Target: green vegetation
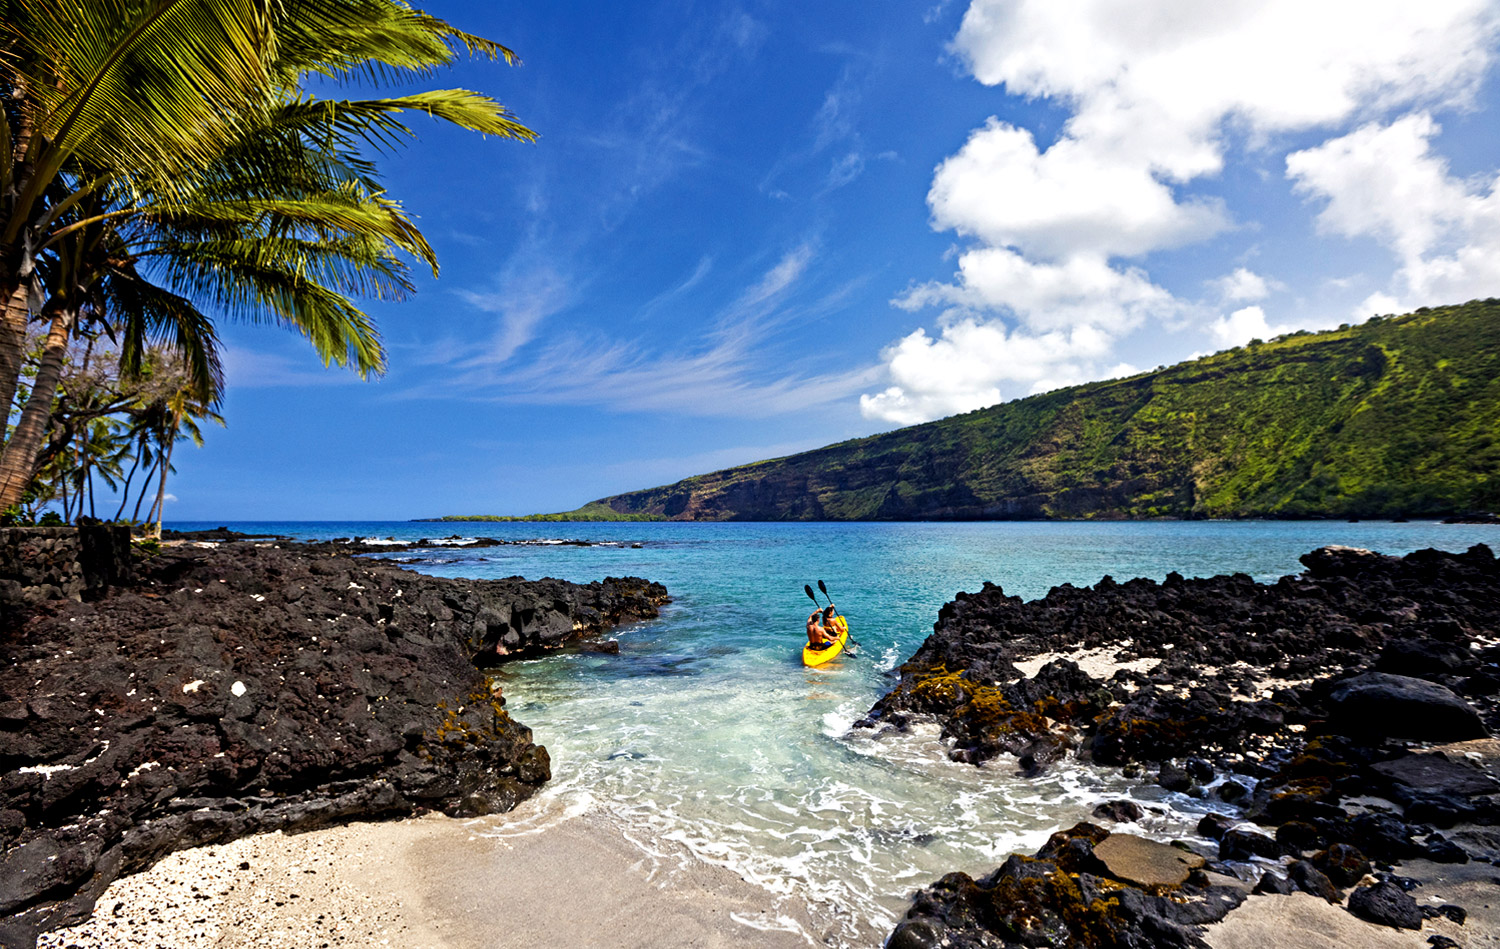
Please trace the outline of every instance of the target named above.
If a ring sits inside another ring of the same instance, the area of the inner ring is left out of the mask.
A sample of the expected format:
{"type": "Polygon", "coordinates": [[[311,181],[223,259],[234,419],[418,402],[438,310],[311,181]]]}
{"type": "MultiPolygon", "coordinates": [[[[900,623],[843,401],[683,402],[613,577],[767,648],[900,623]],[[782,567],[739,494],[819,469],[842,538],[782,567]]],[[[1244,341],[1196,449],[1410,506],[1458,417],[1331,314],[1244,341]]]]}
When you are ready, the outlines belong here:
{"type": "Polygon", "coordinates": [[[556,513],[519,516],[485,515],[449,516],[415,519],[419,521],[436,521],[440,522],[459,521],[513,522],[565,522],[574,521],[597,522],[635,522],[668,520],[664,515],[647,513],[622,513],[597,502],[592,502],[573,511],[556,513]]]}
{"type": "Polygon", "coordinates": [[[1324,333],[1300,332],[1132,377],[1063,389],[953,417],[784,458],[737,467],[595,502],[617,512],[693,520],[887,520],[922,519],[1434,516],[1500,508],[1500,299],[1382,318],[1324,333]]]}
{"type": "MultiPolygon", "coordinates": [[[[0,25],[0,82],[7,94],[0,126],[0,403],[8,412],[0,462],[0,510],[32,497],[58,429],[55,408],[69,364],[88,363],[91,342],[102,334],[116,341],[121,378],[140,376],[152,347],[179,361],[187,375],[171,418],[212,415],[222,384],[214,321],[225,318],[283,326],[303,335],[324,360],[366,375],[384,371],[385,356],[375,324],[350,298],[401,299],[412,291],[408,259],[438,270],[433,250],[380,180],[371,154],[415,137],[401,115],[415,111],[482,133],[528,141],[536,137],[494,100],[462,89],[428,90],[350,101],[323,91],[421,80],[466,53],[515,62],[513,52],[395,0],[307,0],[291,5],[240,0],[30,0],[5,5],[0,25]]],[[[170,470],[170,440],[160,472],[170,470]]]]}

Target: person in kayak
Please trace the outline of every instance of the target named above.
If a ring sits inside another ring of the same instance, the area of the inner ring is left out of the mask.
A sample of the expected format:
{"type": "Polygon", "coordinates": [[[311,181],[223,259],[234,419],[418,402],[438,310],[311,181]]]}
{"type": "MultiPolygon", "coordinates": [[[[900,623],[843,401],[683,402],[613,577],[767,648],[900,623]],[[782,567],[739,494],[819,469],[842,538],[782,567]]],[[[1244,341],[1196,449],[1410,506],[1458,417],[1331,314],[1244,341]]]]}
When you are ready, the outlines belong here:
{"type": "Polygon", "coordinates": [[[820,650],[837,641],[839,633],[833,622],[835,608],[831,603],[828,607],[816,610],[808,616],[806,627],[809,641],[812,648],[820,650]]]}

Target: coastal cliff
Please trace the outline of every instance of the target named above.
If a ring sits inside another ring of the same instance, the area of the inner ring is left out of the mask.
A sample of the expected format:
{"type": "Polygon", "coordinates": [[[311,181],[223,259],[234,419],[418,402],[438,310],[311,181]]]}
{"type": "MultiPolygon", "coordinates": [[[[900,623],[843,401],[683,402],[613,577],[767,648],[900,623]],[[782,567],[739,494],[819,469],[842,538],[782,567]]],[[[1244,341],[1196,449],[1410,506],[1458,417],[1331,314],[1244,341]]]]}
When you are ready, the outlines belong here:
{"type": "Polygon", "coordinates": [[[350,820],[398,817],[429,810],[462,816],[509,810],[550,779],[550,758],[524,725],[513,720],[480,668],[516,656],[593,643],[614,624],[655,616],[668,595],[661,585],[630,577],[581,585],[555,580],[451,580],[416,574],[376,560],[352,558],[335,546],[242,542],[171,547],[135,566],[136,579],[88,603],[65,598],[39,601],[0,630],[0,925],[0,945],[31,946],[37,933],[83,919],[107,884],[178,849],[274,830],[302,830],[350,820]]]}
{"type": "Polygon", "coordinates": [[[581,508],[686,520],[917,520],[1198,517],[1437,516],[1495,508],[1500,502],[1500,301],[1487,300],[1390,317],[1322,333],[1301,332],[1122,379],[1066,388],[889,433],[689,478],[674,484],[607,497],[581,508]]]}

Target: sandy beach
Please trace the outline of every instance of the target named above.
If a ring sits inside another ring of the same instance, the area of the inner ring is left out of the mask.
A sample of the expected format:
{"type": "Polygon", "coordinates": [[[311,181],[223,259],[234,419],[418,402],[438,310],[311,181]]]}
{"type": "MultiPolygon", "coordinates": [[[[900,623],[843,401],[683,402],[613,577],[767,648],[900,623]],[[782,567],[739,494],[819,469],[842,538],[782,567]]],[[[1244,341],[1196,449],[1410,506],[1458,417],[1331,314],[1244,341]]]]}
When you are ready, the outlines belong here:
{"type": "MultiPolygon", "coordinates": [[[[410,820],[356,824],[295,835],[273,833],[172,854],[146,872],[116,881],[100,900],[94,917],[80,926],[43,935],[42,947],[150,947],[156,949],[297,949],[340,946],[388,946],[403,949],[478,949],[484,947],[604,946],[723,947],[750,944],[775,948],[809,945],[827,935],[806,911],[733,873],[683,854],[665,861],[644,850],[606,819],[584,816],[515,837],[486,837],[490,821],[458,821],[435,815],[410,820]]],[[[870,933],[868,945],[878,945],[884,934],[870,933]]]]}
{"type": "MultiPolygon", "coordinates": [[[[776,949],[816,945],[878,948],[888,934],[865,928],[852,937],[793,897],[780,895],[674,848],[644,847],[607,818],[588,815],[511,832],[501,817],[464,821],[433,815],[409,820],[355,824],[294,835],[271,833],[171,854],[148,871],[116,881],[101,898],[93,918],[79,926],[42,935],[42,949],[323,949],[340,946],[381,946],[396,949],[541,949],[554,946],[761,947],[776,949]]],[[[1494,867],[1478,862],[1458,867],[1415,861],[1398,869],[1424,880],[1418,903],[1460,902],[1470,913],[1465,925],[1429,919],[1419,932],[1375,926],[1308,894],[1256,897],[1204,934],[1211,949],[1253,949],[1268,945],[1297,949],[1344,945],[1416,949],[1437,933],[1473,948],[1500,945],[1500,910],[1494,867]]]]}

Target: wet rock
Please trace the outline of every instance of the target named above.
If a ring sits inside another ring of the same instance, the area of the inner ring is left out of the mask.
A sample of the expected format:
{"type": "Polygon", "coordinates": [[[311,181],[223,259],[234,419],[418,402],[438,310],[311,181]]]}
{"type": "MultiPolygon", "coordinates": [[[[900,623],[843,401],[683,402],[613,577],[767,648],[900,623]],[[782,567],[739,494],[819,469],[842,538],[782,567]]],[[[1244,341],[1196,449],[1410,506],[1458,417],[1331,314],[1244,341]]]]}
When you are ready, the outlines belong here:
{"type": "Polygon", "coordinates": [[[1167,790],[1177,792],[1185,792],[1194,786],[1194,778],[1184,769],[1171,762],[1165,762],[1161,767],[1158,774],[1157,784],[1167,790]]]}
{"type": "Polygon", "coordinates": [[[1222,814],[1210,813],[1202,817],[1196,827],[1197,831],[1201,836],[1216,840],[1221,840],[1229,830],[1238,824],[1237,820],[1222,814]]]}
{"type": "MultiPolygon", "coordinates": [[[[1500,626],[1500,563],[1488,547],[1477,545],[1461,555],[1427,550],[1397,558],[1349,548],[1324,548],[1302,557],[1308,572],[1263,585],[1242,574],[1201,579],[1102,581],[1091,589],[1064,584],[1027,603],[990,584],[943,607],[931,636],[898,671],[898,683],[871,711],[870,723],[934,718],[954,743],[955,759],[977,763],[1012,753],[1026,775],[1046,767],[1047,756],[1074,750],[1180,792],[1231,803],[1268,833],[1255,833],[1226,817],[1204,816],[1198,833],[1220,840],[1225,865],[1206,868],[1256,879],[1244,861],[1315,855],[1259,878],[1262,891],[1302,890],[1336,902],[1347,886],[1367,861],[1391,863],[1412,857],[1451,854],[1450,845],[1500,858],[1500,836],[1486,850],[1473,825],[1500,824],[1500,796],[1460,760],[1410,761],[1400,753],[1401,742],[1479,736],[1500,727],[1500,651],[1481,638],[1500,626]],[[1130,665],[1093,681],[1074,669],[1084,657],[1130,665]],[[1028,679],[1016,665],[1044,654],[1064,656],[1028,679]],[[1376,796],[1396,802],[1395,812],[1349,806],[1350,799],[1376,796]],[[1259,779],[1252,789],[1234,779],[1213,785],[1217,773],[1259,779]],[[1464,830],[1434,834],[1461,821],[1464,830]]],[[[945,946],[1067,945],[1082,918],[1060,892],[1036,892],[1066,875],[1084,898],[1098,891],[1100,837],[1049,842],[1051,868],[1028,878],[1029,897],[1014,874],[999,895],[986,883],[927,892],[916,915],[938,920],[945,946]],[[987,909],[1003,898],[1018,903],[999,917],[987,909]]],[[[1099,928],[1088,922],[1088,945],[1171,945],[1171,937],[1133,941],[1134,929],[1099,928]]],[[[1121,908],[1139,906],[1145,894],[1131,885],[1115,900],[1121,908]]],[[[1213,876],[1197,871],[1180,888],[1187,892],[1213,876]]]]}
{"type": "Polygon", "coordinates": [[[1128,823],[1138,821],[1144,816],[1144,812],[1140,805],[1130,800],[1118,800],[1101,803],[1092,810],[1093,816],[1105,819],[1117,823],[1128,823]]]}
{"type": "Polygon", "coordinates": [[[1233,829],[1225,833],[1220,841],[1220,859],[1241,861],[1256,857],[1276,859],[1283,855],[1283,848],[1275,839],[1262,833],[1246,829],[1233,829]]]}
{"type": "Polygon", "coordinates": [[[1202,857],[1162,844],[1131,835],[1116,833],[1093,846],[1093,855],[1102,862],[1110,877],[1146,888],[1166,886],[1175,887],[1185,882],[1192,870],[1202,867],[1205,862],[1202,857]]]}
{"type": "Polygon", "coordinates": [[[1241,888],[1195,884],[1190,880],[1163,897],[1104,878],[1093,872],[1069,869],[1067,856],[1107,844],[1112,837],[1093,825],[1083,824],[1055,835],[1035,857],[1014,855],[993,873],[977,881],[961,873],[950,874],[916,894],[906,919],[896,929],[889,946],[899,934],[911,946],[973,947],[1102,945],[1201,949],[1196,927],[1221,919],[1245,898],[1241,888]]]}
{"type": "Polygon", "coordinates": [[[1324,834],[1314,825],[1303,821],[1289,821],[1276,828],[1275,839],[1289,852],[1300,853],[1306,851],[1320,849],[1327,846],[1328,841],[1324,834]]]}
{"type": "Polygon", "coordinates": [[[892,933],[885,945],[887,949],[934,949],[942,944],[942,933],[939,928],[933,921],[921,918],[903,920],[892,933]]]}
{"type": "Polygon", "coordinates": [[[1488,732],[1475,708],[1443,685],[1407,676],[1373,672],[1342,680],[1329,696],[1330,725],[1343,733],[1376,739],[1390,737],[1429,741],[1459,741],[1488,736],[1488,732]]]}
{"type": "Polygon", "coordinates": [[[1389,883],[1378,883],[1374,885],[1357,889],[1349,896],[1348,907],[1350,912],[1368,922],[1400,929],[1420,929],[1422,924],[1422,914],[1413,898],[1400,888],[1389,883]]]}

